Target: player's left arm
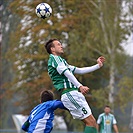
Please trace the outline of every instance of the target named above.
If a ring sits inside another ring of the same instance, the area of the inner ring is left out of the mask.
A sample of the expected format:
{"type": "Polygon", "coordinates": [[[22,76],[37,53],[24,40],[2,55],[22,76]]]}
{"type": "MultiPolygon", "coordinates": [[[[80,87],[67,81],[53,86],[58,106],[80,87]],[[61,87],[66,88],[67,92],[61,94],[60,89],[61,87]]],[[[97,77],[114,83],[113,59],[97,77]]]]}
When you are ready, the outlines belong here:
{"type": "Polygon", "coordinates": [[[77,66],[74,72],[76,74],[83,74],[87,73],[92,72],[100,68],[101,67],[97,64],[95,65],[94,65],[90,67],[88,67],[78,68],[77,66]]]}
{"type": "Polygon", "coordinates": [[[57,108],[68,110],[63,104],[60,100],[56,100],[53,105],[52,107],[55,111],[57,108]]]}
{"type": "Polygon", "coordinates": [[[29,126],[30,126],[29,117],[24,124],[22,126],[22,130],[26,132],[28,132],[29,126]]]}
{"type": "Polygon", "coordinates": [[[105,62],[105,57],[101,56],[97,59],[97,63],[98,63],[100,67],[102,67],[104,62],[105,62]]]}
{"type": "Polygon", "coordinates": [[[104,62],[105,62],[105,58],[102,56],[97,59],[97,64],[90,67],[86,67],[80,68],[76,67],[74,71],[74,73],[79,74],[83,74],[87,73],[92,72],[102,67],[104,62]]]}
{"type": "Polygon", "coordinates": [[[113,126],[115,133],[119,133],[118,128],[116,124],[113,124],[113,126]]]}
{"type": "Polygon", "coordinates": [[[115,133],[119,133],[117,125],[117,122],[113,114],[113,126],[115,133]]]}

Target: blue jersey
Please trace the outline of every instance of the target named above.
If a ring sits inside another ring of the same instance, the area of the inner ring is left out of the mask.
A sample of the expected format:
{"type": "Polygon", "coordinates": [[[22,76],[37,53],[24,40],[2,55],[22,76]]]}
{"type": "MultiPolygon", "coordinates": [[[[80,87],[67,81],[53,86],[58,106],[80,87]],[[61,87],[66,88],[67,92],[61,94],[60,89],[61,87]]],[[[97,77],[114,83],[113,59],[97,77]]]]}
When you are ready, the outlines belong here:
{"type": "Polygon", "coordinates": [[[54,118],[54,110],[58,108],[65,109],[65,108],[61,101],[57,100],[50,100],[52,101],[48,101],[40,104],[35,107],[31,112],[27,120],[22,127],[22,128],[24,131],[28,131],[28,133],[50,133],[53,127],[53,123],[52,122],[54,118]]]}

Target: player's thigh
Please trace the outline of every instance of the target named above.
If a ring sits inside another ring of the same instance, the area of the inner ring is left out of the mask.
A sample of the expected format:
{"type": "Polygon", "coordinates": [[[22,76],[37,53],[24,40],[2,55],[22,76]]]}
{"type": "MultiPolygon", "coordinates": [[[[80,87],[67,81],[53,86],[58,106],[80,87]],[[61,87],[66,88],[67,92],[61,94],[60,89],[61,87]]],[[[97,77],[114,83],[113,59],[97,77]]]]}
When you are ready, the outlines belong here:
{"type": "Polygon", "coordinates": [[[96,127],[96,121],[93,115],[92,114],[90,115],[86,118],[82,120],[87,126],[91,126],[96,127]]]}
{"type": "Polygon", "coordinates": [[[83,94],[77,91],[73,91],[62,95],[61,99],[65,107],[68,108],[73,117],[73,118],[77,119],[81,119],[81,120],[88,117],[88,116],[92,114],[91,111],[91,110],[83,94]]]}

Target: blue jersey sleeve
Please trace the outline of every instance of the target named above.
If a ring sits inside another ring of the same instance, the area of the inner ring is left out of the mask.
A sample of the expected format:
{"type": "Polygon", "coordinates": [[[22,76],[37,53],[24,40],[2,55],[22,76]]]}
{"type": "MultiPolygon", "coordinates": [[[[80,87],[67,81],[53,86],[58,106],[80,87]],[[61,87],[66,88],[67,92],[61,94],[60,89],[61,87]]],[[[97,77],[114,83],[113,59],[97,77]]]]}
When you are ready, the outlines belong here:
{"type": "Polygon", "coordinates": [[[54,103],[52,108],[55,110],[58,108],[62,109],[66,109],[67,110],[67,108],[65,108],[65,107],[61,101],[60,100],[56,100],[54,103]]]}
{"type": "Polygon", "coordinates": [[[30,123],[29,122],[29,117],[24,124],[22,126],[22,130],[26,132],[28,132],[29,127],[30,123]]]}

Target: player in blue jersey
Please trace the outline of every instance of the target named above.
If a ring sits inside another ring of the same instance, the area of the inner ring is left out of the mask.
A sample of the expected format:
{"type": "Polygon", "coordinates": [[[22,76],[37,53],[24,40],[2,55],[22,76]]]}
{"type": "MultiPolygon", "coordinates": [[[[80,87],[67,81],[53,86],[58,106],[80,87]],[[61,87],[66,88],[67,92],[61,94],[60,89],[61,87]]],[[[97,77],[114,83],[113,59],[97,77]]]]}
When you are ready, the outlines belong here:
{"type": "Polygon", "coordinates": [[[41,104],[38,105],[31,111],[29,116],[26,122],[22,125],[22,129],[27,132],[30,133],[50,133],[53,127],[53,123],[52,122],[54,118],[54,110],[56,110],[58,108],[62,109],[66,109],[60,100],[53,100],[54,97],[53,92],[52,92],[49,90],[44,90],[43,92],[42,90],[41,97],[41,104]]]}
{"type": "Polygon", "coordinates": [[[104,57],[99,57],[97,60],[97,64],[90,67],[86,67],[80,68],[68,64],[65,59],[64,59],[60,56],[64,53],[62,45],[58,39],[51,39],[46,43],[45,47],[48,53],[50,54],[48,62],[48,73],[52,80],[53,84],[55,88],[58,92],[62,92],[61,99],[61,100],[66,108],[69,109],[70,112],[73,117],[73,118],[82,120],[85,124],[86,125],[84,133],[95,133],[97,132],[96,129],[97,124],[95,119],[92,114],[91,110],[84,96],[84,94],[87,94],[89,90],[89,88],[88,87],[83,85],[78,81],[74,75],[75,74],[83,74],[91,72],[96,70],[103,66],[103,61],[104,63],[105,59],[104,57]]]}
{"type": "Polygon", "coordinates": [[[113,128],[115,132],[116,133],[118,133],[118,129],[116,120],[113,114],[110,113],[111,109],[110,110],[110,106],[105,106],[104,111],[104,113],[100,114],[97,121],[98,127],[98,131],[100,131],[100,133],[113,133],[113,128]]]}

